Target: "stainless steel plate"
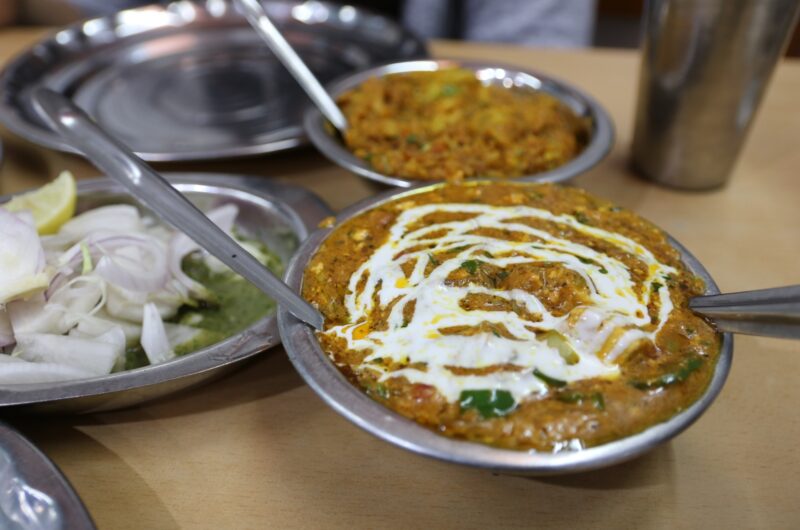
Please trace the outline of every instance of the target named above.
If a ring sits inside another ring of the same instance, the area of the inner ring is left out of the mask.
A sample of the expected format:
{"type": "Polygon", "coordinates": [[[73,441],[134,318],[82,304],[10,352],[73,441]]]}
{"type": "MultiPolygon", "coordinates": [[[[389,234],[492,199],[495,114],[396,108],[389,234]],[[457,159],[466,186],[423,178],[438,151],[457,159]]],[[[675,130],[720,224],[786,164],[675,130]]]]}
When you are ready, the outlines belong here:
{"type": "MultiPolygon", "coordinates": [[[[601,161],[612,148],[614,141],[613,123],[604,108],[591,96],[568,84],[541,73],[517,70],[516,67],[472,61],[450,60],[421,60],[392,63],[359,72],[338,79],[327,88],[334,98],[358,86],[369,78],[401,73],[436,70],[457,67],[474,71],[477,78],[487,84],[492,84],[511,89],[535,90],[548,93],[561,101],[579,116],[587,118],[591,124],[589,143],[577,157],[563,165],[549,171],[518,177],[513,180],[540,182],[558,182],[568,180],[588,170],[601,161]]],[[[398,187],[410,187],[426,182],[377,172],[365,161],[353,155],[340,139],[325,127],[325,121],[317,108],[309,107],[304,116],[305,131],[312,143],[328,158],[339,165],[365,178],[398,187]]]]}
{"type": "MultiPolygon", "coordinates": [[[[125,407],[163,396],[222,374],[236,363],[276,345],[280,342],[275,314],[262,319],[244,331],[214,345],[162,364],[116,373],[102,377],[58,383],[0,386],[0,407],[24,407],[23,412],[91,412],[125,407]]],[[[314,195],[302,188],[273,183],[264,178],[232,175],[166,173],[169,180],[201,209],[207,210],[224,203],[235,203],[240,211],[236,227],[245,235],[263,241],[287,264],[298,245],[331,210],[314,195]]],[[[78,212],[109,203],[135,203],[122,187],[107,179],[78,182],[78,212]]],[[[0,197],[1,203],[10,197],[0,197]]]]}
{"type": "MultiPolygon", "coordinates": [[[[694,404],[665,422],[654,425],[642,432],[613,442],[579,451],[547,453],[508,450],[450,438],[436,433],[406,418],[373,400],[347,380],[322,350],[313,330],[290,314],[279,309],[278,317],[280,333],[289,358],[304,379],[328,405],[358,426],[386,441],[416,453],[450,462],[515,474],[534,475],[550,475],[570,473],[605,467],[631,459],[676,436],[694,422],[716,398],[725,382],[732,361],[733,337],[728,333],[723,334],[721,353],[710,383],[704,394],[694,404]]],[[[299,292],[307,264],[334,228],[318,229],[304,242],[293,259],[285,276],[288,285],[299,292]]],[[[701,263],[684,247],[670,237],[670,242],[679,250],[686,267],[705,282],[707,294],[719,294],[718,288],[701,263]]],[[[337,226],[362,212],[399,196],[397,189],[350,206],[337,215],[337,226]]],[[[412,193],[425,188],[418,187],[405,193],[412,193]]]]}
{"type": "MultiPolygon", "coordinates": [[[[42,123],[30,106],[27,95],[32,88],[43,85],[69,95],[106,130],[148,161],[199,160],[266,153],[294,147],[304,142],[300,115],[307,102],[305,94],[232,5],[224,0],[204,0],[195,3],[183,0],[167,4],[123,11],[111,17],[95,19],[62,29],[9,64],[0,76],[0,119],[9,129],[30,140],[55,149],[72,151],[42,123]]],[[[387,18],[354,7],[315,1],[269,2],[265,8],[320,79],[326,81],[343,74],[393,60],[427,56],[424,45],[387,18]]]]}
{"type": "Polygon", "coordinates": [[[24,528],[19,523],[26,523],[25,528],[36,528],[44,530],[68,529],[83,530],[94,530],[95,526],[81,501],[59,469],[39,450],[30,442],[8,425],[0,423],[0,528],[24,528]]]}

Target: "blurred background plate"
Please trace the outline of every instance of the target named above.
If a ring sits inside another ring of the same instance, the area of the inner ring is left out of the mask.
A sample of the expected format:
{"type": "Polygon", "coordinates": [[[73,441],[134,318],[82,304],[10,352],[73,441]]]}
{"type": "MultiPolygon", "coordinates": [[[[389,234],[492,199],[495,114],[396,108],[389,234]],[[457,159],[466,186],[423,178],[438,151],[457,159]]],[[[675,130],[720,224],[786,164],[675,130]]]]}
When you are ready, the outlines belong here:
{"type": "MultiPolygon", "coordinates": [[[[301,89],[238,12],[225,0],[184,1],[123,11],[109,17],[94,19],[62,29],[13,61],[0,75],[0,121],[10,129],[33,142],[64,151],[71,150],[37,119],[28,102],[27,91],[42,84],[70,96],[107,130],[148,161],[184,161],[253,155],[287,149],[305,143],[300,117],[307,100],[301,89]]],[[[390,19],[351,6],[315,1],[268,2],[267,11],[323,83],[344,74],[394,60],[427,56],[425,46],[390,19]]]]}
{"type": "Polygon", "coordinates": [[[62,529],[93,530],[95,526],[82,503],[66,479],[59,470],[47,457],[25,438],[7,425],[0,423],[0,528],[50,530],[62,529]]]}

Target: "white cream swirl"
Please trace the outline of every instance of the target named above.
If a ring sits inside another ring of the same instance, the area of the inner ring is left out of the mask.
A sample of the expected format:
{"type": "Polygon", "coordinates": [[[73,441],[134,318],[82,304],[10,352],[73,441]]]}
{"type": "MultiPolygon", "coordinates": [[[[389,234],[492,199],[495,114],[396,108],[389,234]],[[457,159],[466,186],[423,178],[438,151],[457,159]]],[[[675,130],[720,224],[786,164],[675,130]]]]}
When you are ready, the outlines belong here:
{"type": "Polygon", "coordinates": [[[449,401],[456,401],[464,390],[491,389],[509,391],[517,401],[529,395],[546,391],[547,385],[533,371],[567,382],[596,377],[615,377],[623,354],[644,339],[652,341],[673,308],[665,277],[678,271],[658,261],[648,249],[627,237],[578,222],[574,217],[525,206],[497,206],[452,203],[414,206],[401,213],[391,228],[388,238],[351,276],[345,302],[351,323],[328,329],[325,333],[345,339],[350,350],[371,350],[358,369],[379,371],[383,381],[397,377],[433,386],[449,401]],[[465,286],[448,285],[445,279],[471,259],[503,268],[522,263],[556,263],[580,275],[588,286],[590,303],[575,308],[566,315],[554,316],[534,294],[518,289],[504,290],[471,283],[465,286]],[[518,221],[523,218],[535,218],[558,223],[590,237],[604,240],[639,259],[649,269],[645,283],[636,286],[626,265],[604,253],[518,221]],[[459,303],[468,295],[482,293],[512,301],[537,317],[536,323],[523,317],[526,312],[465,310],[459,303]],[[470,335],[442,334],[439,329],[456,326],[479,326],[488,324],[503,325],[513,338],[489,332],[470,335]],[[387,330],[370,330],[367,322],[376,302],[385,309],[392,303],[387,330]],[[422,218],[437,212],[464,214],[471,218],[413,228],[422,218]],[[513,241],[489,236],[486,229],[501,229],[537,237],[537,243],[513,241]],[[555,332],[578,355],[568,363],[557,345],[546,339],[548,331],[555,332]],[[479,369],[501,365],[515,367],[486,374],[456,375],[450,368],[479,369]],[[656,326],[648,312],[650,297],[659,296],[656,326]],[[402,363],[405,367],[389,371],[380,359],[402,363]],[[404,321],[404,306],[415,303],[412,319],[404,321]],[[408,261],[415,264],[408,278],[402,267],[408,261]]]}

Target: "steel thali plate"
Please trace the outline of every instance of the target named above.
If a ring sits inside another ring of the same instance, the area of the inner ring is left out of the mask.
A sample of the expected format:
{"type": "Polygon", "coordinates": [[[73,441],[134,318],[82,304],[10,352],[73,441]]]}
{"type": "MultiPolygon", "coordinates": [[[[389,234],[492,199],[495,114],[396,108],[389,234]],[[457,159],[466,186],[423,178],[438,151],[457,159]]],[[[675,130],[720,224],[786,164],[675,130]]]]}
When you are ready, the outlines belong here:
{"type": "MultiPolygon", "coordinates": [[[[181,1],[129,10],[108,17],[89,20],[58,31],[12,61],[0,75],[0,121],[10,129],[33,142],[64,151],[72,150],[39,120],[27,99],[30,89],[43,85],[70,96],[104,128],[147,161],[183,161],[254,155],[287,149],[305,143],[300,117],[308,100],[300,88],[230,2],[223,0],[181,1]]],[[[390,61],[426,56],[425,45],[388,18],[352,6],[314,1],[267,2],[266,10],[323,83],[347,73],[390,61]]]]}

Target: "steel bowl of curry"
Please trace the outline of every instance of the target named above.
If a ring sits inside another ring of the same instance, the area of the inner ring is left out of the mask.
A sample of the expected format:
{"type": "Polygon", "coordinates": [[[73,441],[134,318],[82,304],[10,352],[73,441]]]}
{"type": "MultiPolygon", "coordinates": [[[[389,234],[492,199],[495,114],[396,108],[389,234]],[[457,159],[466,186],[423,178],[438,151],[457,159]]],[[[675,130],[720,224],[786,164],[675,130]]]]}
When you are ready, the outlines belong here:
{"type": "Polygon", "coordinates": [[[339,80],[328,87],[349,122],[343,135],[337,134],[315,108],[309,109],[304,118],[306,133],[314,145],[329,159],[360,176],[386,184],[403,187],[434,181],[456,182],[476,178],[511,178],[526,181],[548,182],[565,181],[591,168],[604,158],[612,146],[614,134],[611,120],[600,104],[587,94],[568,84],[545,75],[492,64],[450,60],[426,60],[394,63],[353,74],[339,80]]]}
{"type": "Polygon", "coordinates": [[[684,430],[711,404],[725,381],[732,359],[732,338],[687,308],[689,297],[719,292],[703,266],[682,246],[639,215],[575,188],[549,184],[490,181],[460,183],[436,184],[372,198],[341,213],[333,226],[315,231],[301,247],[287,270],[286,281],[325,315],[325,328],[318,333],[279,309],[279,329],[289,357],[312,388],[339,413],[376,436],[417,453],[457,463],[523,474],[554,474],[592,469],[631,459],[684,430]]]}

